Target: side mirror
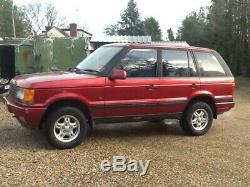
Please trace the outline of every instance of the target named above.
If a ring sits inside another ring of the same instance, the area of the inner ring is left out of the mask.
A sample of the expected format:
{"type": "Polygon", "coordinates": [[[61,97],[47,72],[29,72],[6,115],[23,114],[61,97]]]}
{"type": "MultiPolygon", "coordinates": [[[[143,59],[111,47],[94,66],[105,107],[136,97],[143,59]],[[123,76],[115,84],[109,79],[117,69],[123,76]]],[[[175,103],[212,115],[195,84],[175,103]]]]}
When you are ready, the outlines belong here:
{"type": "Polygon", "coordinates": [[[127,75],[125,71],[120,69],[114,68],[116,69],[113,69],[110,77],[108,78],[111,80],[125,80],[127,77],[127,75]]]}

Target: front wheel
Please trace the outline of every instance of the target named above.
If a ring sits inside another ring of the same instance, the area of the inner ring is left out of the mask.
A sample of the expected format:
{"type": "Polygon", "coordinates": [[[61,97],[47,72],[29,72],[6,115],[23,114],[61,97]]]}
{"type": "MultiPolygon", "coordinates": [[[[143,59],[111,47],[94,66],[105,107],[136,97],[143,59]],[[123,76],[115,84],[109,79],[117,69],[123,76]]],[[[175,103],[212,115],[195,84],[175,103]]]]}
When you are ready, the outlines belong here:
{"type": "Polygon", "coordinates": [[[213,113],[211,108],[207,103],[203,102],[197,102],[193,104],[192,104],[183,115],[180,121],[180,125],[183,130],[187,133],[191,135],[197,136],[206,134],[211,127],[212,126],[213,118],[213,113]]]}
{"type": "Polygon", "coordinates": [[[72,107],[62,107],[50,113],[47,119],[47,128],[46,128],[49,141],[54,147],[61,149],[66,149],[75,147],[81,143],[85,137],[86,136],[87,128],[87,121],[84,115],[79,109],[72,107]]]}

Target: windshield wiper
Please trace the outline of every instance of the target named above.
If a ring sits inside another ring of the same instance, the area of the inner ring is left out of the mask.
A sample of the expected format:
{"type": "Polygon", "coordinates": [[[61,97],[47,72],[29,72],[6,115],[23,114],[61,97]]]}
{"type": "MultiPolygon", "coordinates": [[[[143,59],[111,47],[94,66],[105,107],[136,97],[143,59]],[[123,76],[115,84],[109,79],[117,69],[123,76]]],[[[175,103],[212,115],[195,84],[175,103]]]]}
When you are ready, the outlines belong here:
{"type": "Polygon", "coordinates": [[[75,67],[73,68],[69,68],[68,71],[70,72],[74,72],[80,70],[79,68],[75,67]]]}
{"type": "Polygon", "coordinates": [[[96,70],[90,69],[81,69],[76,67],[71,70],[72,71],[78,73],[82,73],[91,72],[98,73],[99,75],[100,72],[96,70]]]}
{"type": "Polygon", "coordinates": [[[83,70],[79,68],[75,67],[75,68],[69,70],[70,72],[74,72],[79,73],[79,72],[83,73],[83,70]]]}
{"type": "Polygon", "coordinates": [[[100,73],[100,71],[91,69],[81,69],[81,71],[85,71],[90,72],[100,73]]]}

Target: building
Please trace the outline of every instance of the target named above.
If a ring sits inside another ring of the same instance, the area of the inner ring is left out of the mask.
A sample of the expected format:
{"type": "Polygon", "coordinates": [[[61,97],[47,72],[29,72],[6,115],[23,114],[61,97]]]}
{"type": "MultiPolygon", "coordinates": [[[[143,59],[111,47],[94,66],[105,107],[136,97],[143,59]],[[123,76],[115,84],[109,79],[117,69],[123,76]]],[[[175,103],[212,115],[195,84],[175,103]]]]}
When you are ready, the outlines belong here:
{"type": "Polygon", "coordinates": [[[69,28],[62,28],[52,27],[52,28],[47,26],[45,31],[42,32],[42,36],[45,36],[51,38],[55,38],[72,37],[82,37],[90,39],[92,36],[92,34],[82,29],[78,29],[77,26],[77,24],[73,23],[69,25],[69,28]]]}

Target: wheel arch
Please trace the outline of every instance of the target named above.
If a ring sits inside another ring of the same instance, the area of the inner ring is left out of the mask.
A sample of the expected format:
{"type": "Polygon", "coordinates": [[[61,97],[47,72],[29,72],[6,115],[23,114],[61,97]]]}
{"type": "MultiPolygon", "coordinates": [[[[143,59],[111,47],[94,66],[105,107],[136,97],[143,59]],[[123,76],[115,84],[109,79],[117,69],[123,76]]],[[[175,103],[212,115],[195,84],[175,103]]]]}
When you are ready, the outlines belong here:
{"type": "Polygon", "coordinates": [[[40,128],[44,128],[46,124],[45,125],[46,119],[47,117],[50,112],[60,107],[69,106],[74,107],[78,109],[82,112],[83,112],[86,117],[88,121],[88,123],[91,128],[93,127],[93,123],[90,110],[87,104],[83,102],[76,99],[66,98],[58,100],[57,100],[53,102],[48,105],[47,109],[42,118],[41,125],[40,123],[40,128]]]}
{"type": "Polygon", "coordinates": [[[213,116],[216,120],[217,118],[217,110],[214,98],[212,96],[203,94],[204,95],[197,95],[192,98],[187,104],[185,108],[184,113],[186,113],[186,112],[190,106],[194,103],[199,101],[207,103],[211,108],[213,112],[213,116]]]}

